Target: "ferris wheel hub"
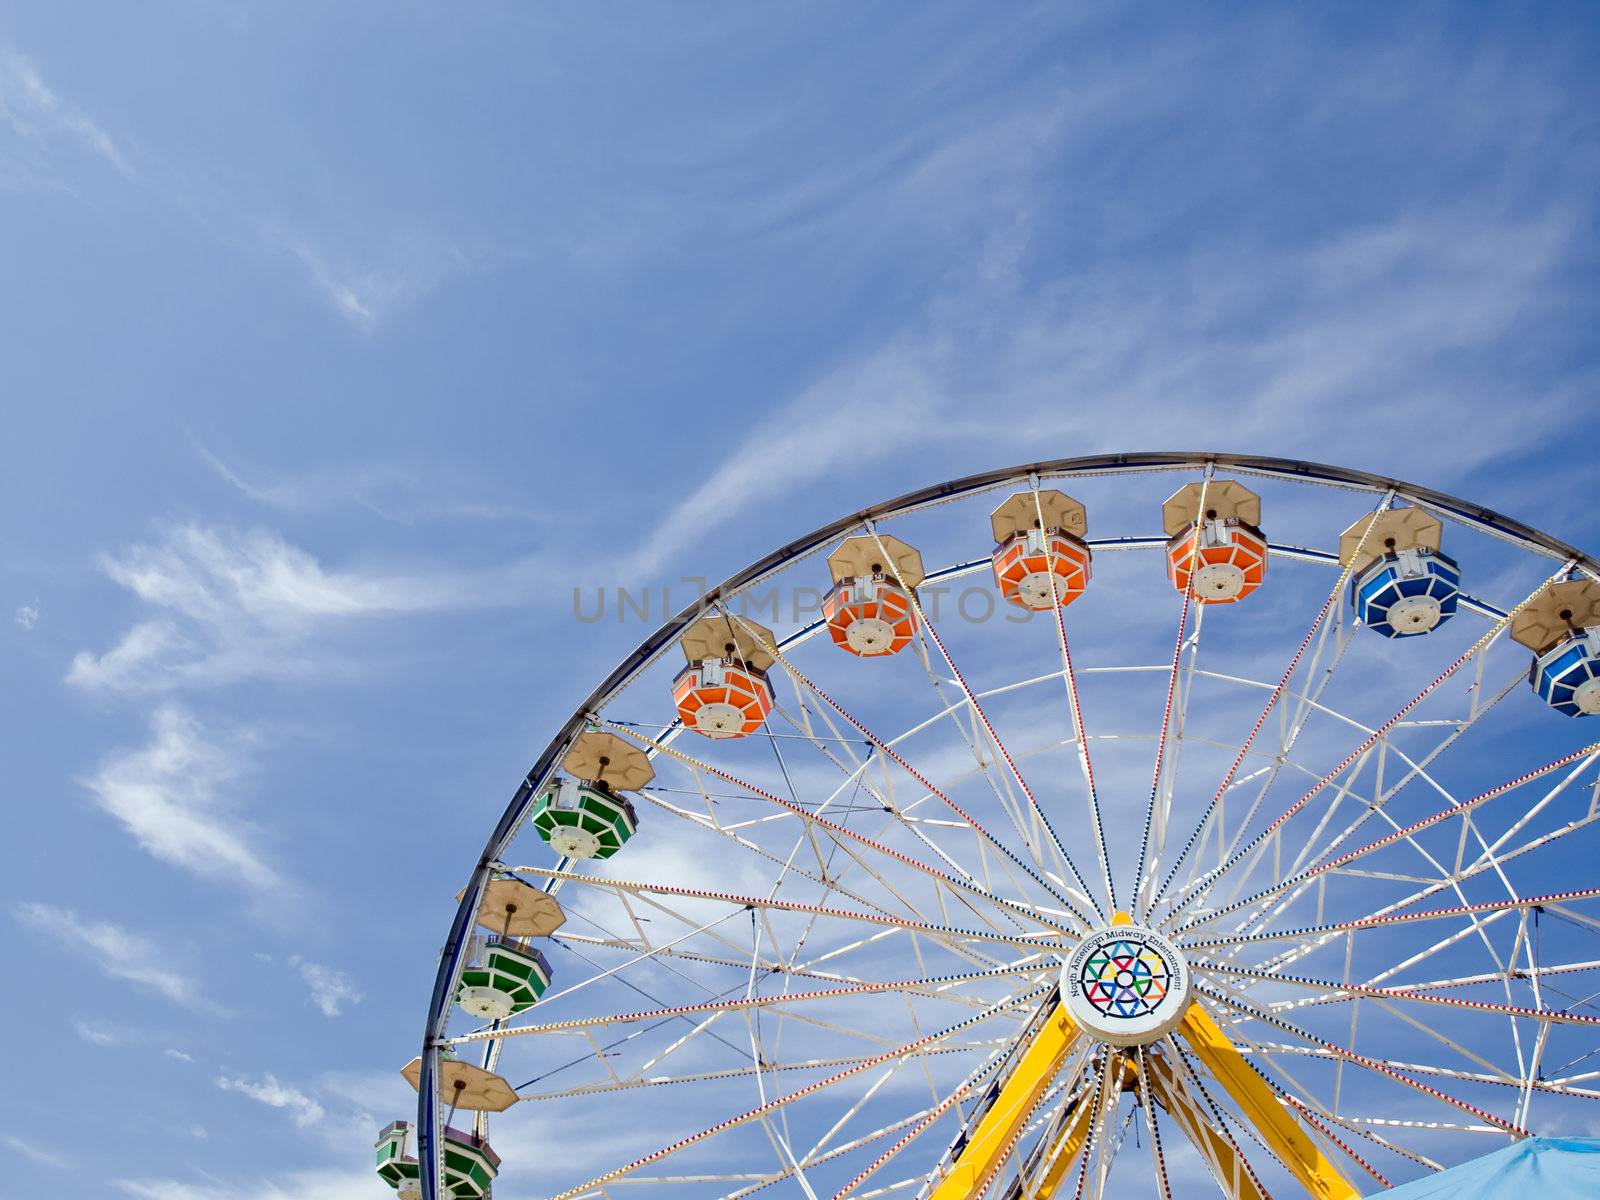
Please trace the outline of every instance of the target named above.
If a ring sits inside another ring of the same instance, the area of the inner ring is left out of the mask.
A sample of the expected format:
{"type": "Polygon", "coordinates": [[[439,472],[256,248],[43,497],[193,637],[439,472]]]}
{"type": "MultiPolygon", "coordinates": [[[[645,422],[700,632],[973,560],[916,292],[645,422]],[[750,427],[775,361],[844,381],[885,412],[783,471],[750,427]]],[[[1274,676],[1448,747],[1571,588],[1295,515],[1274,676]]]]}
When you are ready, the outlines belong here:
{"type": "Polygon", "coordinates": [[[1068,1011],[1081,1028],[1093,1038],[1112,1045],[1129,1046],[1148,1044],[1172,1032],[1180,1024],[1190,1003],[1191,977],[1188,965],[1177,947],[1153,930],[1132,924],[1114,926],[1089,933],[1068,958],[1062,970],[1061,994],[1068,1011]]]}

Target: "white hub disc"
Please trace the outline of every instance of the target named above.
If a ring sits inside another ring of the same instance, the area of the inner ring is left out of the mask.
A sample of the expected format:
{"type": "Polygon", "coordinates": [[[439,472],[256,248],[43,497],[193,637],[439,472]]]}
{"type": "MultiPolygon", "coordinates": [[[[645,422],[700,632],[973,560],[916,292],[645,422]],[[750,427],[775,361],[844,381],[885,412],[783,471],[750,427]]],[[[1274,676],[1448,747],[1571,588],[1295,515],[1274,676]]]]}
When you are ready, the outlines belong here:
{"type": "Polygon", "coordinates": [[[866,655],[874,655],[886,652],[893,643],[894,633],[892,626],[883,620],[875,618],[860,618],[850,623],[845,632],[845,639],[850,648],[859,654],[866,655]]]}
{"type": "Polygon", "coordinates": [[[711,703],[703,706],[696,715],[696,730],[711,736],[730,736],[743,730],[744,723],[744,713],[734,705],[726,703],[711,703]]]}
{"type": "Polygon", "coordinates": [[[550,834],[549,845],[559,853],[567,857],[582,859],[592,858],[600,848],[598,838],[587,830],[569,826],[557,826],[550,834]]]}
{"type": "Polygon", "coordinates": [[[1573,701],[1580,712],[1587,715],[1593,715],[1600,714],[1600,679],[1590,679],[1575,689],[1573,701]]]}
{"type": "Polygon", "coordinates": [[[1439,602],[1431,596],[1416,596],[1402,598],[1389,607],[1386,618],[1392,627],[1402,633],[1419,633],[1431,630],[1439,623],[1441,612],[1439,602]]]}
{"type": "Polygon", "coordinates": [[[458,1000],[461,1007],[469,1013],[480,1018],[490,1020],[500,1020],[512,1014],[512,1001],[508,995],[493,988],[481,987],[468,987],[461,990],[458,1000]]]}
{"type": "Polygon", "coordinates": [[[1100,1041],[1121,1046],[1147,1044],[1175,1030],[1189,1005],[1191,978],[1185,959],[1174,945],[1155,932],[1137,925],[1109,927],[1092,933],[1072,952],[1062,970],[1061,993],[1070,1015],[1086,1033],[1100,1041]]]}
{"type": "Polygon", "coordinates": [[[1225,600],[1237,597],[1242,591],[1246,582],[1244,572],[1237,566],[1231,563],[1209,563],[1200,567],[1194,575],[1194,595],[1207,600],[1225,600]]]}

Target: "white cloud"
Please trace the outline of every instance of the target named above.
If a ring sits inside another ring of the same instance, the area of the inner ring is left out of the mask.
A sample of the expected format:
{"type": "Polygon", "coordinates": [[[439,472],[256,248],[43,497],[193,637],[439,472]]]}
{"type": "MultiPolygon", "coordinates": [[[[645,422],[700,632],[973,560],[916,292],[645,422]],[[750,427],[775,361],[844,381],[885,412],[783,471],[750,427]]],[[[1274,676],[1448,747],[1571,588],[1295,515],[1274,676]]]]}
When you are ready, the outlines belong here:
{"type": "Polygon", "coordinates": [[[315,1170],[295,1172],[273,1180],[254,1180],[236,1185],[213,1182],[196,1184],[167,1179],[133,1180],[117,1180],[114,1186],[140,1200],[373,1200],[374,1195],[382,1195],[383,1188],[369,1169],[355,1170],[315,1170]]]}
{"type": "Polygon", "coordinates": [[[302,230],[268,219],[259,226],[259,242],[271,255],[285,257],[299,266],[314,290],[342,317],[364,332],[372,332],[389,312],[415,301],[464,265],[464,256],[446,246],[415,242],[386,254],[359,256],[315,242],[302,230]]]}
{"type": "Polygon", "coordinates": [[[164,1056],[179,1062],[188,1063],[192,1063],[194,1060],[193,1056],[181,1050],[171,1047],[165,1047],[162,1052],[164,1056]]]}
{"type": "Polygon", "coordinates": [[[150,743],[113,756],[95,774],[82,781],[102,809],[123,823],[142,848],[157,858],[202,877],[236,883],[258,892],[283,888],[283,878],[260,858],[247,839],[248,830],[222,803],[239,776],[241,755],[237,749],[216,744],[189,713],[174,704],[160,706],[152,717],[150,743]]]}
{"type": "Polygon", "coordinates": [[[127,1045],[142,1039],[143,1034],[103,1021],[88,1021],[76,1018],[73,1022],[73,1027],[80,1039],[89,1044],[104,1047],[115,1047],[127,1045]]]}
{"type": "Polygon", "coordinates": [[[63,134],[110,165],[126,178],[133,178],[134,173],[123,150],[107,131],[85,114],[65,103],[45,84],[32,62],[12,49],[0,50],[0,117],[22,138],[37,141],[54,134],[63,134]]]}
{"type": "Polygon", "coordinates": [[[251,501],[288,512],[305,513],[352,507],[363,509],[385,520],[402,524],[431,520],[506,521],[542,525],[555,521],[549,511],[497,501],[479,485],[454,477],[437,463],[350,465],[304,470],[275,479],[244,472],[191,436],[196,453],[217,476],[251,501]]]}
{"type": "MultiPolygon", "coordinates": [[[[907,485],[993,463],[1133,448],[1224,449],[1295,455],[1414,475],[1417,465],[1402,441],[1373,441],[1373,425],[1429,429],[1428,483],[1441,483],[1512,451],[1532,449],[1582,407],[1583,390],[1538,396],[1550,420],[1529,423],[1472,355],[1499,343],[1550,300],[1575,225],[1558,210],[1520,220],[1466,211],[1390,220],[1333,234],[1308,246],[1218,259],[1208,254],[1142,271],[1127,265],[1035,291],[985,267],[956,280],[917,323],[852,361],[831,369],[743,438],[653,530],[641,557],[652,571],[705,540],[708,530],[824,479],[866,480],[891,469],[907,485]],[[1442,411],[1471,415],[1469,420],[1439,421],[1442,411]],[[904,474],[903,464],[921,460],[923,474],[904,474]]],[[[842,495],[835,511],[886,493],[878,486],[842,495]]]]}
{"type": "Polygon", "coordinates": [[[187,1183],[174,1180],[148,1180],[144,1181],[118,1180],[115,1185],[121,1190],[142,1200],[230,1200],[240,1194],[225,1186],[187,1183]]]}
{"type": "Polygon", "coordinates": [[[364,998],[347,973],[296,957],[290,959],[290,965],[297,969],[309,989],[312,1001],[325,1017],[334,1018],[340,1016],[344,1005],[356,1005],[364,998]]]}
{"type": "Polygon", "coordinates": [[[19,606],[14,615],[14,623],[25,631],[29,631],[36,627],[40,618],[40,608],[35,604],[19,606]]]}
{"type": "Polygon", "coordinates": [[[18,921],[64,946],[86,956],[106,975],[146,987],[187,1008],[215,1011],[215,1006],[202,995],[197,981],[171,966],[171,956],[148,939],[124,927],[108,922],[82,918],[74,911],[41,903],[29,902],[18,905],[13,911],[18,921]]]}
{"type": "Polygon", "coordinates": [[[220,1076],[214,1081],[221,1090],[238,1093],[267,1106],[286,1111],[297,1127],[305,1129],[315,1125],[324,1117],[324,1109],[318,1102],[296,1088],[281,1083],[269,1072],[258,1083],[246,1079],[220,1076]]]}
{"type": "Polygon", "coordinates": [[[11,1150],[17,1155],[37,1165],[58,1168],[68,1168],[71,1164],[65,1156],[45,1149],[13,1134],[0,1138],[0,1143],[11,1150]]]}
{"type": "Polygon", "coordinates": [[[266,213],[260,201],[222,183],[204,168],[164,163],[153,153],[134,153],[91,116],[68,103],[46,84],[36,64],[15,50],[0,50],[0,121],[15,133],[21,162],[0,161],[0,187],[76,192],[59,178],[64,167],[51,153],[53,145],[64,144],[95,155],[127,181],[195,221],[202,230],[242,251],[293,264],[312,288],[341,318],[369,333],[395,308],[412,303],[451,276],[472,268],[487,255],[464,247],[458,239],[394,232],[371,220],[359,221],[341,237],[317,237],[294,221],[266,213]]]}
{"type": "Polygon", "coordinates": [[[166,527],[156,543],[131,545],[120,554],[101,559],[106,574],[154,612],[133,625],[110,651],[100,654],[85,650],[73,657],[67,682],[88,689],[139,691],[213,685],[249,678],[324,675],[338,667],[310,644],[317,635],[352,620],[424,612],[477,602],[470,582],[457,575],[327,569],[311,555],[270,532],[210,528],[187,524],[166,527]]]}

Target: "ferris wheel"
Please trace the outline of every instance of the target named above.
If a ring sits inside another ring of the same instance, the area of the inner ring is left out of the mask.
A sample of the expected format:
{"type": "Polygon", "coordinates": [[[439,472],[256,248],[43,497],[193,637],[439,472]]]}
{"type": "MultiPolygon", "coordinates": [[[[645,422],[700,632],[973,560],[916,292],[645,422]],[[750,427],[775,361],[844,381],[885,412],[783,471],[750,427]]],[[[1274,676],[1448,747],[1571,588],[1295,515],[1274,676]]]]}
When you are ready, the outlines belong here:
{"type": "Polygon", "coordinates": [[[378,1173],[404,1197],[623,1197],[666,1186],[669,1196],[1040,1200],[1090,1196],[1348,1197],[1372,1193],[1535,1134],[1582,1129],[1600,1096],[1600,745],[1580,718],[1600,711],[1600,574],[1594,560],[1520,523],[1429,489],[1319,464],[1223,454],[1133,454],[1040,463],[942,483],[853,515],[776,550],[664,623],[593,691],[517,787],[460,896],[438,969],[422,1055],[405,1069],[419,1093],[418,1115],[379,1134],[378,1173]]]}

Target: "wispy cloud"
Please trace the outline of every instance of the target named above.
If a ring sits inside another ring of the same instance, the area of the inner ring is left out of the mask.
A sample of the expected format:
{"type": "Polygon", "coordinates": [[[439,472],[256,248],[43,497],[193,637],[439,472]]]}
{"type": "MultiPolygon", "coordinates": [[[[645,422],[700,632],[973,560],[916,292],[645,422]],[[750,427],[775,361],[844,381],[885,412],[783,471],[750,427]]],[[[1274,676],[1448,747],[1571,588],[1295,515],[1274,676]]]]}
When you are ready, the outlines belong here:
{"type": "Polygon", "coordinates": [[[63,1155],[46,1149],[15,1135],[8,1135],[0,1139],[0,1143],[21,1157],[37,1165],[63,1169],[71,1166],[69,1159],[63,1155]]]}
{"type": "Polygon", "coordinates": [[[19,137],[37,143],[63,135],[110,165],[125,178],[133,179],[134,171],[124,150],[112,136],[93,119],[64,101],[45,84],[34,64],[20,53],[8,48],[0,51],[0,116],[19,137]]]}
{"type": "Polygon", "coordinates": [[[172,955],[142,935],[114,923],[86,918],[71,910],[42,903],[30,902],[17,905],[12,912],[20,923],[89,960],[104,974],[151,990],[184,1007],[199,1011],[219,1011],[203,994],[197,980],[172,966],[172,955]]]}
{"type": "Polygon", "coordinates": [[[334,1018],[340,1016],[345,1006],[358,1004],[364,997],[347,973],[296,957],[289,959],[290,966],[298,972],[308,988],[312,1002],[325,1017],[334,1018]]]}
{"type": "Polygon", "coordinates": [[[142,1031],[132,1029],[102,1020],[91,1021],[82,1019],[75,1019],[72,1024],[75,1031],[81,1040],[89,1044],[102,1047],[118,1047],[130,1045],[148,1040],[148,1035],[142,1031]]]}
{"type": "Polygon", "coordinates": [[[151,1180],[119,1180],[114,1183],[120,1190],[141,1200],[230,1200],[240,1194],[223,1184],[198,1184],[166,1179],[151,1180]]]}
{"type": "Polygon", "coordinates": [[[109,651],[76,654],[66,680],[82,688],[137,692],[217,684],[258,677],[324,676],[338,669],[337,659],[310,650],[314,635],[342,621],[439,610],[475,602],[469,584],[457,575],[328,569],[309,554],[272,533],[180,524],[165,528],[156,542],[134,545],[100,563],[107,575],[142,601],[152,615],[135,623],[109,651]]]}
{"type": "MultiPolygon", "coordinates": [[[[1538,397],[1549,421],[1528,422],[1473,353],[1509,337],[1551,300],[1575,223],[1559,209],[1510,222],[1488,213],[1401,217],[1332,235],[1307,247],[1257,252],[1246,261],[1197,254],[1182,270],[1116,268],[1067,288],[1027,289],[1008,277],[964,278],[911,328],[823,375],[750,433],[668,514],[645,541],[650,567],[667,563],[732,516],[825,479],[862,479],[870,469],[897,468],[913,458],[966,471],[983,464],[1160,444],[1180,449],[1210,446],[1363,463],[1373,470],[1416,471],[1401,442],[1373,442],[1373,426],[1429,428],[1428,483],[1459,474],[1514,450],[1536,447],[1586,402],[1581,390],[1558,390],[1538,397]],[[1473,414],[1470,421],[1437,421],[1440,411],[1473,414]],[[1338,420],[1307,419],[1333,411],[1338,420]]],[[[903,474],[906,486],[928,477],[903,474]]]]}
{"type": "Polygon", "coordinates": [[[53,160],[52,148],[63,144],[91,154],[126,181],[191,219],[200,230],[244,252],[291,264],[331,309],[362,332],[372,332],[389,313],[420,298],[450,276],[473,268],[486,255],[466,250],[453,239],[426,235],[389,236],[374,247],[371,221],[345,238],[319,237],[296,221],[265,211],[263,201],[223,185],[203,170],[166,163],[149,150],[134,151],[92,116],[71,104],[46,83],[37,64],[14,48],[0,49],[0,121],[13,133],[12,161],[0,156],[0,187],[47,188],[75,192],[61,177],[69,164],[53,160]]]}
{"type": "Polygon", "coordinates": [[[195,717],[174,704],[163,704],[152,716],[151,740],[143,747],[114,755],[96,773],[81,781],[104,811],[118,819],[149,854],[203,878],[232,882],[257,891],[282,890],[285,881],[252,849],[248,827],[223,804],[240,774],[241,753],[212,741],[195,717]]]}
{"type": "Polygon", "coordinates": [[[218,1088],[240,1094],[267,1106],[285,1111],[299,1128],[308,1128],[318,1123],[325,1116],[323,1106],[299,1089],[281,1083],[269,1072],[260,1081],[220,1076],[215,1081],[218,1088]]]}
{"type": "Polygon", "coordinates": [[[14,623],[25,631],[30,631],[36,627],[40,618],[40,610],[37,604],[26,604],[18,608],[14,615],[14,623]]]}
{"type": "Polygon", "coordinates": [[[295,1172],[277,1179],[255,1180],[235,1186],[215,1181],[192,1183],[168,1179],[119,1180],[114,1183],[119,1190],[140,1200],[372,1200],[374,1185],[371,1170],[319,1170],[295,1172]]]}
{"type": "Polygon", "coordinates": [[[259,242],[268,253],[297,264],[312,287],[339,315],[364,332],[372,332],[388,314],[417,300],[451,275],[470,268],[470,256],[446,243],[428,239],[408,239],[410,245],[383,255],[356,256],[313,241],[307,233],[275,220],[264,221],[258,229],[259,242]]]}
{"type": "Polygon", "coordinates": [[[290,513],[313,513],[353,506],[403,525],[428,520],[475,520],[551,524],[555,518],[545,510],[508,504],[476,493],[475,489],[458,481],[441,477],[437,464],[383,465],[344,465],[271,478],[259,473],[243,471],[191,436],[196,452],[215,474],[251,501],[290,513]]]}

